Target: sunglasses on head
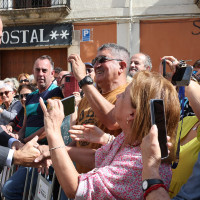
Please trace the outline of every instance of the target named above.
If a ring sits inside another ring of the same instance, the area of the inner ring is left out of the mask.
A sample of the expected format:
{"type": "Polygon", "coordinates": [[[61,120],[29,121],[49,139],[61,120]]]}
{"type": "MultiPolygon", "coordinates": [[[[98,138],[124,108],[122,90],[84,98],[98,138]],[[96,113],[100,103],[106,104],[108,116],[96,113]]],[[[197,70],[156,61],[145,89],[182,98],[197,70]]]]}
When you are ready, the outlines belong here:
{"type": "Polygon", "coordinates": [[[86,72],[89,73],[91,73],[95,70],[92,68],[86,68],[86,72]]]}
{"type": "Polygon", "coordinates": [[[28,79],[24,79],[19,81],[21,83],[25,82],[29,82],[29,80],[28,79]]]}
{"type": "Polygon", "coordinates": [[[26,94],[20,94],[19,97],[21,99],[25,98],[26,99],[29,93],[24,93],[26,94]]]}
{"type": "Polygon", "coordinates": [[[103,62],[114,60],[119,61],[123,61],[120,59],[109,58],[105,56],[100,56],[96,57],[96,58],[92,60],[92,63],[93,67],[96,63],[96,62],[101,63],[105,63],[103,62]]]}
{"type": "Polygon", "coordinates": [[[6,91],[4,92],[0,92],[0,96],[3,96],[4,93],[6,96],[8,95],[10,91],[6,91]]]}

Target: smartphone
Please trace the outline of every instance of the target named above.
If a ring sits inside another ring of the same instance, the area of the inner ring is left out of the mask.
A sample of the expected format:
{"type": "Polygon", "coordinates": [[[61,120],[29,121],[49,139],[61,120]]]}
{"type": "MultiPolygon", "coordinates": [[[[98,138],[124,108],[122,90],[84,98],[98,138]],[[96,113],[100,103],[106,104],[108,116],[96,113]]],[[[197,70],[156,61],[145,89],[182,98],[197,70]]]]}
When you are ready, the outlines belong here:
{"type": "Polygon", "coordinates": [[[185,67],[181,67],[177,68],[175,73],[172,77],[172,84],[178,86],[188,86],[190,82],[193,70],[193,67],[188,65],[185,67]]]}
{"type": "Polygon", "coordinates": [[[163,70],[163,77],[167,76],[166,75],[166,59],[164,59],[162,60],[163,70]]]}
{"type": "Polygon", "coordinates": [[[150,102],[151,120],[152,125],[156,124],[158,129],[158,139],[161,151],[161,159],[167,158],[169,156],[168,152],[167,141],[167,134],[166,125],[165,114],[164,103],[162,99],[151,99],[150,102]]]}
{"type": "Polygon", "coordinates": [[[75,77],[71,75],[67,75],[65,78],[64,89],[64,96],[67,97],[73,95],[73,92],[79,92],[80,90],[78,83],[78,82],[75,78],[75,77]]]}
{"type": "Polygon", "coordinates": [[[61,101],[63,104],[64,108],[64,112],[65,116],[67,116],[73,113],[74,113],[75,109],[75,96],[73,95],[71,96],[69,96],[61,100],[61,101]]]}

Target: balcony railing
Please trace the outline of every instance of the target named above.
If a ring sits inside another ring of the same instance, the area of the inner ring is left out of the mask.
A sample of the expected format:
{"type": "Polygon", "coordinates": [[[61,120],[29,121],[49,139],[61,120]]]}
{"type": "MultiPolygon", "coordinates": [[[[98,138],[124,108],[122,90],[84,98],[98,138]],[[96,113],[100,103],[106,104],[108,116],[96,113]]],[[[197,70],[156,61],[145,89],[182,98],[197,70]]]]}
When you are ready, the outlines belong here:
{"type": "Polygon", "coordinates": [[[0,0],[0,10],[3,9],[10,9],[8,10],[15,9],[21,9],[32,8],[49,7],[60,7],[65,6],[70,7],[70,0],[0,0]]]}
{"type": "Polygon", "coordinates": [[[196,5],[200,8],[200,0],[196,0],[194,1],[196,5]]]}

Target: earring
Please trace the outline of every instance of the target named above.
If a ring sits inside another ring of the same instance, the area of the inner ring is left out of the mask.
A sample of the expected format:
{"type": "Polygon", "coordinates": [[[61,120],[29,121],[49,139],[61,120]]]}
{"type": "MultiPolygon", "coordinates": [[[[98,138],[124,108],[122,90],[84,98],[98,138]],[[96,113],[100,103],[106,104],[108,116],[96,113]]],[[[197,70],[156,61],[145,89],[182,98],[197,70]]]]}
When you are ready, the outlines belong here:
{"type": "Polygon", "coordinates": [[[128,126],[129,121],[127,116],[126,124],[127,123],[128,126]]]}

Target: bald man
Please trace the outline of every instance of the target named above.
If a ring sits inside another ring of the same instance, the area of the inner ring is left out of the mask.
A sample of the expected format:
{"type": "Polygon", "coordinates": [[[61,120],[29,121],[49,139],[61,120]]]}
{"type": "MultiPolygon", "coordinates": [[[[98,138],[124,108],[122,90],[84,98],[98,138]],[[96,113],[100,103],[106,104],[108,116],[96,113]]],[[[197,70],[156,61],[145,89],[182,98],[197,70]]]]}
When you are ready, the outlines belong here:
{"type": "Polygon", "coordinates": [[[136,53],[138,54],[134,54],[131,58],[130,66],[128,75],[131,77],[133,77],[135,73],[139,71],[146,70],[151,71],[152,67],[152,64],[150,56],[146,54],[142,53],[136,53]]]}

